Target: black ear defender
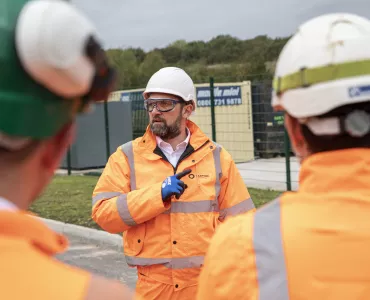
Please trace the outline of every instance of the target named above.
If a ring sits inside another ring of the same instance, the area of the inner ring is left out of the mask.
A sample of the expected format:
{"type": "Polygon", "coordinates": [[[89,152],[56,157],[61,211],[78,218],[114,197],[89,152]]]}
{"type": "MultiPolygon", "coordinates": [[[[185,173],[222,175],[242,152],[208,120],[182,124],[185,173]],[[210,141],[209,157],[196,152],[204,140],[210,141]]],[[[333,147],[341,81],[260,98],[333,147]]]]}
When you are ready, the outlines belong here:
{"type": "Polygon", "coordinates": [[[102,49],[100,45],[93,36],[90,36],[87,41],[85,49],[85,54],[90,60],[95,68],[95,74],[92,82],[91,87],[87,94],[82,97],[83,103],[84,105],[92,102],[103,101],[108,99],[110,93],[114,90],[116,82],[117,77],[117,73],[115,69],[109,65],[107,57],[104,50],[102,49]]]}

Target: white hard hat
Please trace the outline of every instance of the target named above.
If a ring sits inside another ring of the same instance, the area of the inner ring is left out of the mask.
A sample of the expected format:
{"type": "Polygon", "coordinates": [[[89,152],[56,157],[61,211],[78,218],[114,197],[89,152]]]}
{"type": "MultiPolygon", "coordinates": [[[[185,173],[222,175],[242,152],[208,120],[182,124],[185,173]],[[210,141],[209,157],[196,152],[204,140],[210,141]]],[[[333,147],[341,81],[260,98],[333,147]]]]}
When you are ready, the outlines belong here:
{"type": "Polygon", "coordinates": [[[32,1],[27,1],[21,11],[17,23],[15,41],[18,55],[22,65],[35,80],[41,83],[53,92],[68,98],[75,97],[88,92],[94,76],[94,66],[86,56],[85,51],[87,41],[90,37],[97,38],[96,29],[92,23],[72,5],[65,1],[36,0],[32,1]]]}
{"type": "Polygon", "coordinates": [[[370,21],[362,17],[346,13],[335,13],[320,16],[312,19],[303,24],[285,46],[279,56],[276,67],[272,97],[272,106],[276,109],[282,109],[308,126],[315,134],[336,134],[340,132],[339,119],[334,118],[324,119],[320,125],[318,119],[313,117],[322,115],[336,108],[350,104],[370,101],[370,21]]]}
{"type": "Polygon", "coordinates": [[[182,98],[186,102],[195,100],[195,89],[194,84],[192,80],[188,74],[183,70],[179,68],[175,67],[165,67],[153,74],[148,83],[144,92],[143,93],[144,99],[148,99],[151,92],[152,93],[163,93],[175,95],[182,98]]]}

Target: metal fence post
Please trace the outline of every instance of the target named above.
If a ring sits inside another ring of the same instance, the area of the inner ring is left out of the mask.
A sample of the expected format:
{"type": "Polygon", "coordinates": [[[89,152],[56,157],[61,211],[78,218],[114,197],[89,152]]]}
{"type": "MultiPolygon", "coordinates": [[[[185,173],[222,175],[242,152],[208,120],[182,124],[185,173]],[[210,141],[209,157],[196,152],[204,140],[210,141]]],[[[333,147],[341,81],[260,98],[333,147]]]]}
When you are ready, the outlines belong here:
{"type": "Polygon", "coordinates": [[[214,90],[214,78],[212,77],[210,77],[210,94],[211,110],[212,134],[212,139],[215,143],[216,141],[216,132],[215,115],[215,107],[214,90]]]}
{"type": "Polygon", "coordinates": [[[68,148],[67,157],[67,163],[68,175],[71,175],[71,147],[68,148]]]}
{"type": "Polygon", "coordinates": [[[105,126],[106,144],[106,150],[107,162],[110,156],[110,143],[109,130],[109,126],[108,109],[108,101],[107,98],[104,102],[104,112],[105,126]]]}
{"type": "Polygon", "coordinates": [[[284,127],[284,143],[285,153],[286,171],[286,178],[287,190],[290,191],[291,191],[291,179],[290,160],[290,141],[289,136],[286,129],[284,127]]]}

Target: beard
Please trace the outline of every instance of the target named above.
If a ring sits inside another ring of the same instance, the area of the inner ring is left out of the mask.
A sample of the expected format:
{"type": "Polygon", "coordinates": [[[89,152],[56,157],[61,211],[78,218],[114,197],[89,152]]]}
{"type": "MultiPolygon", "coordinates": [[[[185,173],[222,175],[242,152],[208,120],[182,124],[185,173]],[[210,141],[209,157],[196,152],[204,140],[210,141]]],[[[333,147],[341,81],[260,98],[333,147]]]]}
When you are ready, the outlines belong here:
{"type": "Polygon", "coordinates": [[[179,115],[173,124],[169,125],[165,120],[159,117],[154,117],[150,124],[150,129],[154,135],[158,136],[159,137],[164,140],[167,140],[172,139],[176,137],[181,134],[180,127],[182,117],[183,116],[179,115]],[[153,123],[155,122],[162,122],[160,123],[153,123]]]}

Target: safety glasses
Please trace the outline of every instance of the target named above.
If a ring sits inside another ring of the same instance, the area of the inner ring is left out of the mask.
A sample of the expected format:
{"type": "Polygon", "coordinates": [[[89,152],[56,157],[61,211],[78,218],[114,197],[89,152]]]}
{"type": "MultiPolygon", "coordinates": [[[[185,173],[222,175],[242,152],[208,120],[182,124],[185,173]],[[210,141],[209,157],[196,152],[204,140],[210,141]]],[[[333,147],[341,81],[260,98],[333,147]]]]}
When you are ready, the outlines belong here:
{"type": "Polygon", "coordinates": [[[154,108],[154,107],[160,112],[168,112],[174,109],[177,103],[178,103],[182,102],[178,100],[164,98],[162,99],[150,99],[150,98],[144,101],[144,107],[148,112],[152,112],[154,108]]]}

